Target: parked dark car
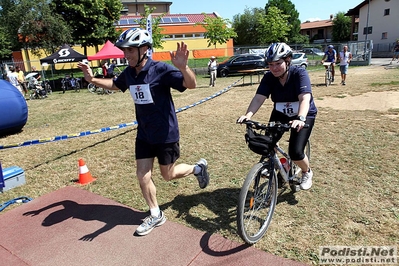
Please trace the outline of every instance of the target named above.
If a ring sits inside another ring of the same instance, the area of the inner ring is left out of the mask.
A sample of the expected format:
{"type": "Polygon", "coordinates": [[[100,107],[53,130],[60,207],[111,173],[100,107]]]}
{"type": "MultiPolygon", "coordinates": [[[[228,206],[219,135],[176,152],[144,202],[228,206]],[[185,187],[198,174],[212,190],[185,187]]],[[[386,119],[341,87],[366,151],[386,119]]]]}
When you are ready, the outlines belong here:
{"type": "Polygon", "coordinates": [[[317,48],[305,48],[301,50],[301,52],[311,55],[323,56],[324,54],[325,53],[321,50],[317,48]]]}
{"type": "Polygon", "coordinates": [[[236,73],[241,70],[260,69],[264,68],[268,65],[267,64],[263,55],[257,54],[242,54],[238,55],[235,55],[231,57],[220,63],[219,63],[217,71],[217,75],[221,77],[225,77],[229,75],[230,74],[236,73]]]}

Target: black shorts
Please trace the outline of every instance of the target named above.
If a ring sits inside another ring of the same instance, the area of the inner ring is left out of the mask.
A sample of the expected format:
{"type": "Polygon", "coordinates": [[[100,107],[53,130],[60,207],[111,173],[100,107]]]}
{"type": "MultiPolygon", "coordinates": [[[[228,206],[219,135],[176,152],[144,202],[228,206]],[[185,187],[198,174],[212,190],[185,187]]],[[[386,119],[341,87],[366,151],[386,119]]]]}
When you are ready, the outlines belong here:
{"type": "Polygon", "coordinates": [[[180,151],[179,142],[172,143],[158,144],[150,144],[145,141],[136,138],[135,152],[136,156],[136,160],[138,159],[157,158],[160,165],[168,165],[176,162],[180,155],[180,151]]]}
{"type": "MultiPolygon", "coordinates": [[[[292,160],[300,160],[304,159],[305,155],[304,150],[308,140],[309,139],[315,122],[315,118],[307,117],[305,123],[309,125],[309,127],[303,128],[298,132],[295,130],[291,130],[290,133],[288,153],[292,160]]],[[[274,121],[274,122],[278,121],[282,123],[287,123],[296,117],[289,117],[277,111],[273,110],[271,115],[269,121],[274,121]]],[[[281,136],[277,139],[280,139],[282,135],[281,136]]]]}

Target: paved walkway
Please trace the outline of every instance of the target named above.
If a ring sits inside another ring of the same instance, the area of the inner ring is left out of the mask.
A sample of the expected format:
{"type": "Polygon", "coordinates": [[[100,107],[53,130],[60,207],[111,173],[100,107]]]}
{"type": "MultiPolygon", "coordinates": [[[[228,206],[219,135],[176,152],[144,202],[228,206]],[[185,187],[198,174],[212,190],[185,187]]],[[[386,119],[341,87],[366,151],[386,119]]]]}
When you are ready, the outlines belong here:
{"type": "Polygon", "coordinates": [[[231,241],[221,236],[203,232],[169,221],[145,237],[135,236],[133,233],[146,214],[80,188],[70,186],[48,194],[21,205],[0,215],[0,266],[40,266],[44,265],[59,266],[95,266],[131,265],[150,266],[180,266],[215,265],[219,266],[246,265],[283,265],[292,266],[305,264],[278,257],[250,246],[231,241]]]}

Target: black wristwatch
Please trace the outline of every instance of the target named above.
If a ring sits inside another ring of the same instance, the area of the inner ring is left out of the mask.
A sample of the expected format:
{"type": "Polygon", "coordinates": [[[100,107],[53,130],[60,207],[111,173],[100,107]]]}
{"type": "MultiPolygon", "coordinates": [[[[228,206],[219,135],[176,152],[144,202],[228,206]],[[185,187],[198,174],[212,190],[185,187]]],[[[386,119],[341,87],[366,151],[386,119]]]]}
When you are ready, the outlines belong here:
{"type": "Polygon", "coordinates": [[[303,122],[306,122],[306,118],[303,116],[297,116],[297,120],[299,120],[303,122]]]}

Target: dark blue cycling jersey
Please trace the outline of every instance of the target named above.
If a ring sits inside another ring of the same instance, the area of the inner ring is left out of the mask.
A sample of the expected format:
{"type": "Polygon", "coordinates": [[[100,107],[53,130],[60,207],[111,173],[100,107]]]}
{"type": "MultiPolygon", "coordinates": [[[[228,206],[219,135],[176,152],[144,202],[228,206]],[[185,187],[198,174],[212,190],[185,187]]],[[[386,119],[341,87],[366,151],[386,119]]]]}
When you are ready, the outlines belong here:
{"type": "Polygon", "coordinates": [[[261,81],[256,93],[266,96],[268,98],[270,97],[274,104],[274,111],[278,111],[289,117],[297,116],[299,104],[299,95],[305,93],[311,93],[310,105],[307,117],[312,118],[316,117],[317,111],[312,94],[311,83],[307,72],[304,68],[297,66],[290,66],[286,83],[283,86],[280,82],[279,78],[275,77],[270,71],[265,74],[261,81]]]}
{"type": "Polygon", "coordinates": [[[113,83],[123,92],[129,89],[135,103],[135,109],[138,126],[137,138],[145,141],[150,144],[173,143],[179,141],[179,133],[177,117],[176,116],[174,103],[171,94],[171,88],[175,89],[181,92],[187,90],[183,85],[183,75],[178,69],[171,65],[161,62],[148,59],[143,69],[136,76],[136,70],[132,67],[127,67],[113,83]]]}
{"type": "Polygon", "coordinates": [[[325,52],[326,58],[326,60],[324,61],[329,62],[333,62],[335,63],[336,54],[337,54],[336,50],[334,49],[333,48],[331,52],[329,49],[325,52]]]}

